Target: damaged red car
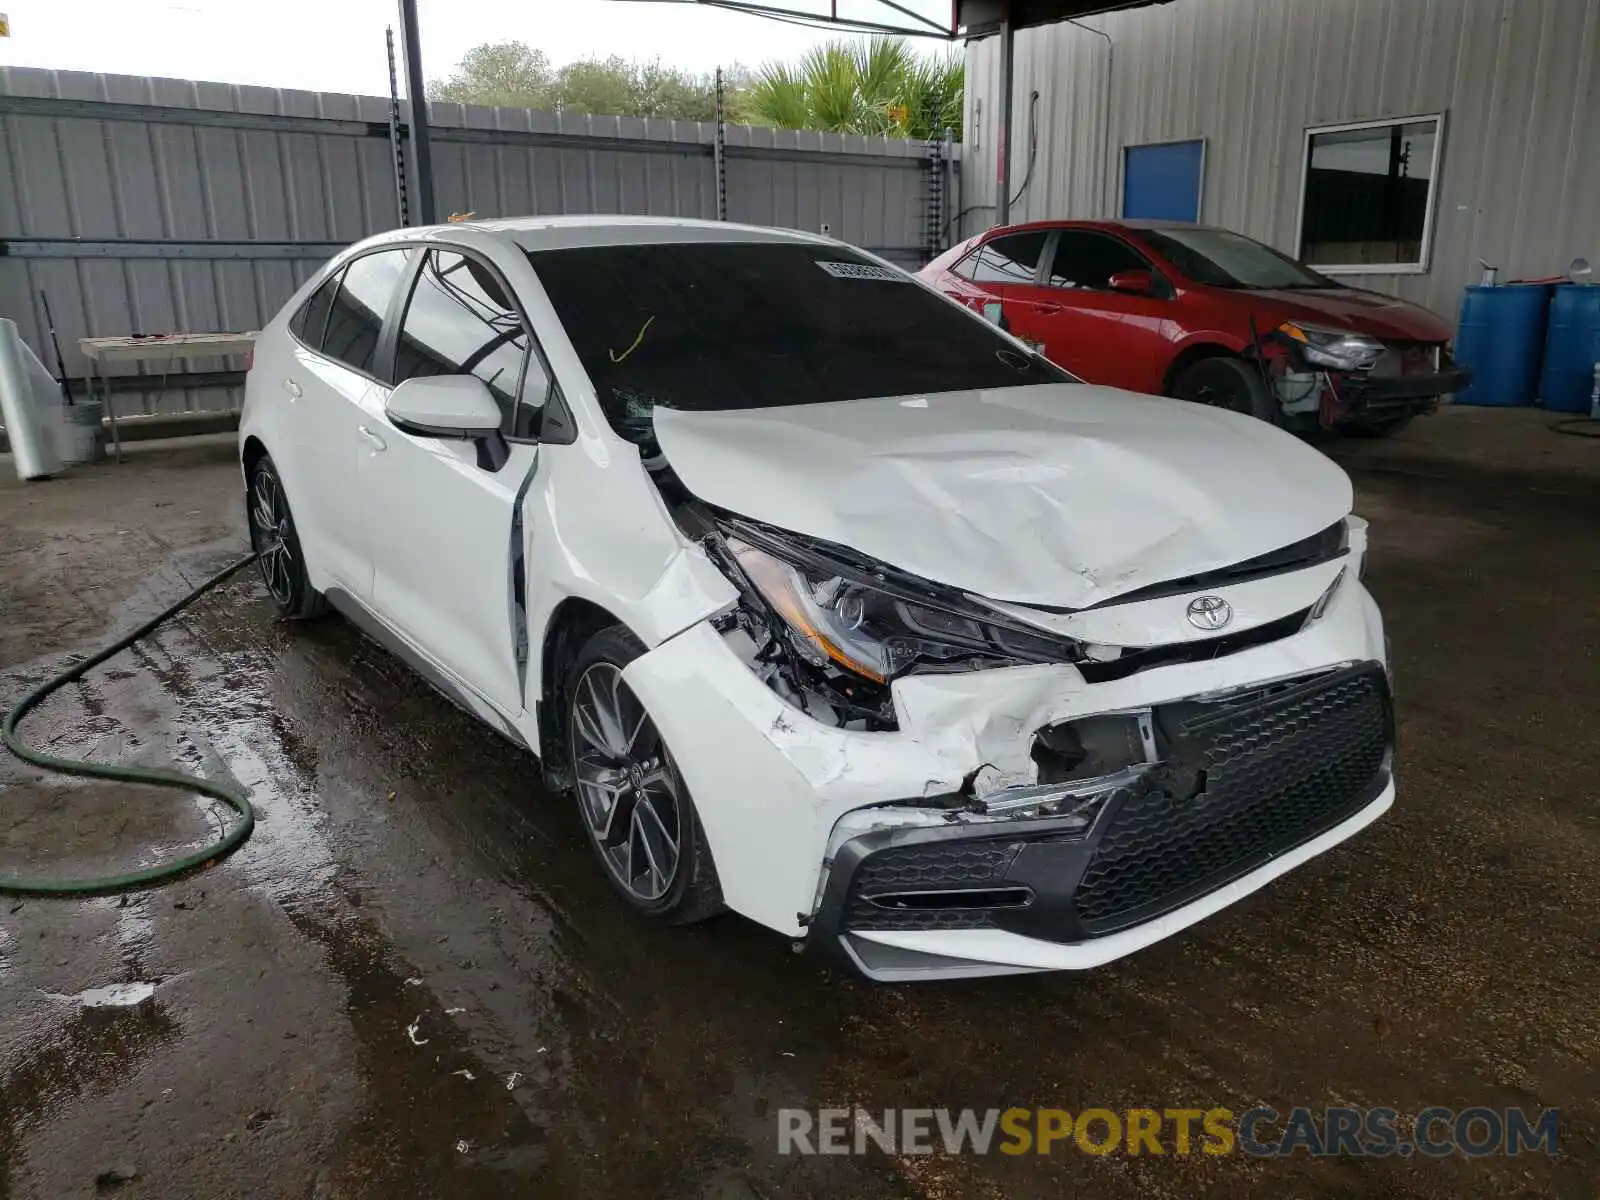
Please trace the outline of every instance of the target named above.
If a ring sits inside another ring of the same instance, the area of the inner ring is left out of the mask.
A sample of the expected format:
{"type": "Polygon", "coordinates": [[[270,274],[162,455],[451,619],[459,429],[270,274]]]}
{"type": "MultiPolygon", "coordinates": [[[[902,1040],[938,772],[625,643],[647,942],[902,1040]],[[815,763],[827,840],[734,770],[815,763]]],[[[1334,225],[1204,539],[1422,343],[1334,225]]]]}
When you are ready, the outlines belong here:
{"type": "Polygon", "coordinates": [[[1257,241],[1224,229],[1161,221],[1087,222],[1051,221],[992,229],[947,251],[919,273],[934,287],[982,313],[1085,381],[1225,407],[1300,430],[1320,427],[1367,435],[1388,435],[1436,407],[1440,396],[1465,388],[1471,376],[1452,362],[1449,324],[1426,308],[1330,279],[1257,241]]]}

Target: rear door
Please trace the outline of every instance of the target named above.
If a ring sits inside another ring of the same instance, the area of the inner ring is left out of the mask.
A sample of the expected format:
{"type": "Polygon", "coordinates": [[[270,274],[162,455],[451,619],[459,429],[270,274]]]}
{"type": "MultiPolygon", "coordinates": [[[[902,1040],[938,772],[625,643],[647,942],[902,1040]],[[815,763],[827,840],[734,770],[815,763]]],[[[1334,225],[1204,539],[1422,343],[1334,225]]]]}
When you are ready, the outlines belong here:
{"type": "Polygon", "coordinates": [[[949,294],[1013,333],[1022,334],[1015,326],[1015,311],[1005,303],[1013,286],[1036,283],[1049,239],[1049,230],[1035,230],[1002,235],[988,241],[950,270],[960,279],[956,290],[949,294]]]}
{"type": "Polygon", "coordinates": [[[512,564],[521,562],[521,526],[516,514],[536,466],[536,438],[553,380],[508,285],[487,260],[457,248],[428,249],[399,319],[392,376],[395,384],[417,376],[470,374],[482,379],[501,406],[509,454],[499,468],[482,465],[474,442],[416,436],[392,426],[382,410],[388,387],[370,393],[365,424],[375,433],[361,459],[360,479],[371,521],[374,611],[433,663],[508,716],[521,714],[524,647],[519,629],[521,600],[512,564]]]}
{"type": "Polygon", "coordinates": [[[292,400],[296,469],[289,481],[290,499],[303,549],[309,560],[326,572],[333,584],[365,600],[371,595],[372,567],[357,469],[363,443],[360,429],[365,408],[378,384],[376,365],[383,324],[413,251],[404,247],[370,252],[355,258],[325,284],[296,318],[297,343],[289,372],[280,384],[292,400]]]}
{"type": "Polygon", "coordinates": [[[1109,234],[1088,229],[1060,229],[1038,283],[1010,288],[1007,309],[1019,334],[1044,342],[1046,356],[1090,382],[1156,393],[1169,355],[1166,336],[1172,309],[1171,286],[1153,264],[1129,244],[1109,234]],[[1110,290],[1109,278],[1117,273],[1136,270],[1150,272],[1154,285],[1153,294],[1139,295],[1110,290]]]}

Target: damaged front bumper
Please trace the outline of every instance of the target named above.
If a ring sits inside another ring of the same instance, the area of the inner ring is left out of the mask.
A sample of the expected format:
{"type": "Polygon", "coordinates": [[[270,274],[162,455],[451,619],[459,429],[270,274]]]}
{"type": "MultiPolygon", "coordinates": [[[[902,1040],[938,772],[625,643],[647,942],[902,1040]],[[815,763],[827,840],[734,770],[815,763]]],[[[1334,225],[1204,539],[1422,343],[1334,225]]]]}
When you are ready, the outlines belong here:
{"type": "Polygon", "coordinates": [[[1069,664],[904,677],[893,684],[898,731],[866,732],[834,728],[807,718],[768,689],[709,624],[698,625],[639,658],[624,673],[671,748],[699,813],[729,907],[879,979],[935,978],[1099,965],[1182,929],[1359,830],[1393,802],[1389,763],[1392,732],[1381,620],[1366,590],[1352,579],[1321,615],[1298,633],[1214,659],[1158,667],[1093,685],[1069,664]],[[1110,715],[1132,717],[1130,762],[1096,779],[1041,780],[1040,732],[1110,715]]]}
{"type": "Polygon", "coordinates": [[[1338,395],[1344,406],[1344,416],[1351,418],[1384,418],[1421,414],[1432,410],[1441,396],[1463,391],[1471,382],[1471,370],[1464,368],[1452,368],[1435,373],[1392,376],[1343,376],[1338,383],[1338,395]]]}
{"type": "Polygon", "coordinates": [[[1359,663],[1232,695],[1157,707],[1152,713],[1159,750],[1147,770],[1130,773],[1065,818],[877,829],[843,838],[832,855],[823,897],[809,933],[813,945],[842,954],[862,973],[879,980],[990,973],[997,964],[1009,970],[1092,967],[1166,936],[1240,897],[1372,821],[1393,799],[1390,762],[1394,731],[1385,669],[1379,663],[1359,663]]]}

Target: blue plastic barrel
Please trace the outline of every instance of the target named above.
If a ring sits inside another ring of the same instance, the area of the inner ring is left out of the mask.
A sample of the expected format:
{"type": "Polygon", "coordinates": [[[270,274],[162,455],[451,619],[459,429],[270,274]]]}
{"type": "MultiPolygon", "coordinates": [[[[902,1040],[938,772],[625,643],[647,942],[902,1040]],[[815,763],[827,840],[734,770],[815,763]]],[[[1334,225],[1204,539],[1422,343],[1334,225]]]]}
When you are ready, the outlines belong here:
{"type": "Polygon", "coordinates": [[[1600,287],[1568,284],[1557,288],[1551,305],[1543,368],[1538,389],[1539,402],[1548,409],[1569,412],[1588,412],[1593,391],[1595,363],[1600,362],[1600,287]]]}
{"type": "Polygon", "coordinates": [[[1454,398],[1457,403],[1502,406],[1531,405],[1535,399],[1550,291],[1541,285],[1473,286],[1467,287],[1463,298],[1455,346],[1456,362],[1473,370],[1472,384],[1454,398]]]}

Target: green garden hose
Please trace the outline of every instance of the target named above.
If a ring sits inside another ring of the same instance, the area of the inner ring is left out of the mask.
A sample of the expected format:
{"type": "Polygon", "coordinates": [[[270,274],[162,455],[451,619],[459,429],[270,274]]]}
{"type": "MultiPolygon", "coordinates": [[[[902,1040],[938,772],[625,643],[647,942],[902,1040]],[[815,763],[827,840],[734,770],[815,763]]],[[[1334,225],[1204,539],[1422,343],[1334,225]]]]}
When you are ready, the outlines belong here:
{"type": "Polygon", "coordinates": [[[52,772],[188,791],[218,799],[238,813],[239,822],[223,836],[196,851],[168,863],[120,874],[80,879],[42,880],[0,876],[0,893],[57,896],[111,894],[160,883],[223,858],[247,841],[254,827],[254,812],[243,790],[179,772],[60,758],[26,746],[16,731],[23,718],[50,695],[143,638],[212,589],[256,560],[254,551],[208,578],[184,597],[109,646],[62,671],[29,692],[6,714],[0,735],[7,749],[18,758],[52,772]]]}

